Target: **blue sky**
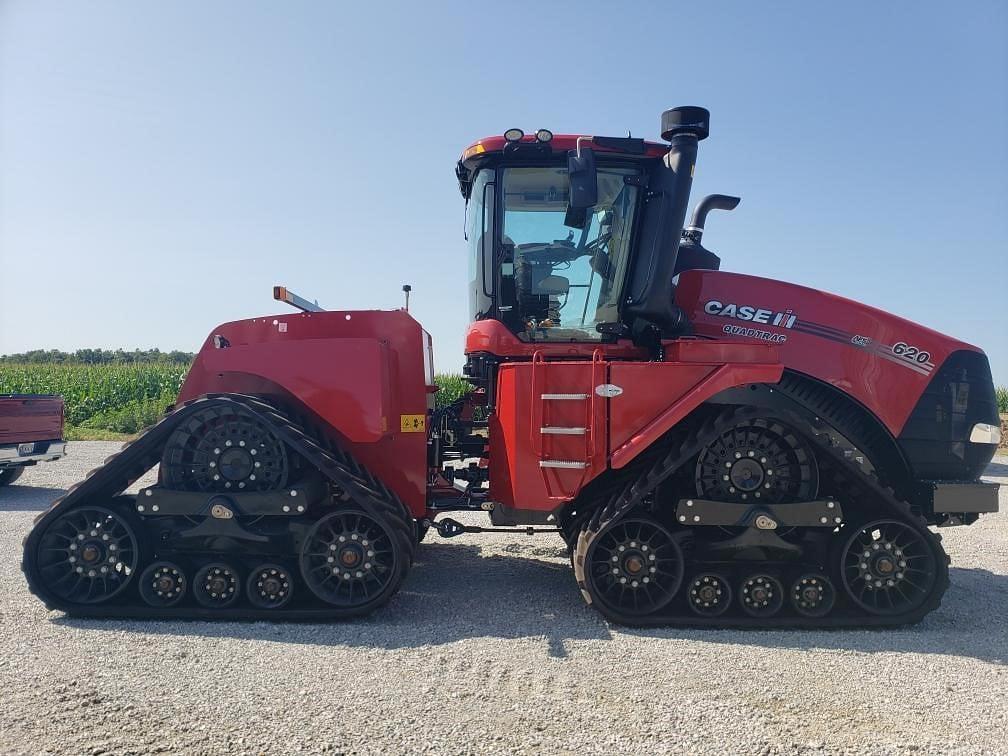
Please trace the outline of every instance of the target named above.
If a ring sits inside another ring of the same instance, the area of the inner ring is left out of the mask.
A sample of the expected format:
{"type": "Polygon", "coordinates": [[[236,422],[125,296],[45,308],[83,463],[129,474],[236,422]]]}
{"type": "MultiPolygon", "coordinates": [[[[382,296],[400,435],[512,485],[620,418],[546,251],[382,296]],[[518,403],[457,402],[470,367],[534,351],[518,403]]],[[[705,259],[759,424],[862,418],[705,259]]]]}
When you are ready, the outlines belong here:
{"type": "Polygon", "coordinates": [[[701,145],[693,197],[716,191],[744,197],[735,213],[713,216],[704,240],[722,256],[724,269],[794,281],[865,301],[981,346],[990,354],[996,379],[1008,384],[1005,277],[1008,242],[1008,6],[1001,2],[792,4],[616,3],[394,3],[64,2],[10,0],[0,3],[0,352],[88,346],[195,349],[217,322],[276,312],[269,288],[279,282],[334,309],[400,307],[402,283],[413,284],[412,312],[434,334],[439,369],[459,368],[467,309],[462,206],[452,171],[461,149],[476,138],[509,128],[657,137],[659,112],[675,104],[702,104],[712,111],[712,137],[701,145]]]}

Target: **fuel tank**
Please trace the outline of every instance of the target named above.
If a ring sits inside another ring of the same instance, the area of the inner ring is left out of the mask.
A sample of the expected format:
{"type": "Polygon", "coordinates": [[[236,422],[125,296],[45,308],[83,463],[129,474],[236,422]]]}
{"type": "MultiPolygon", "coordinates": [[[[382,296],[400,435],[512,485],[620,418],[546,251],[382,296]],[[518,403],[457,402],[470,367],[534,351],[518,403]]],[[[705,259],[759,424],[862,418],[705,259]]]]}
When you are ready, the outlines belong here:
{"type": "Polygon", "coordinates": [[[974,479],[994,453],[995,445],[970,443],[971,432],[976,423],[999,423],[989,362],[981,349],[870,306],[826,292],[784,282],[735,273],[706,270],[691,270],[681,273],[674,300],[686,312],[696,336],[776,344],[785,368],[830,384],[868,409],[898,442],[916,477],[933,479],[974,479]]]}

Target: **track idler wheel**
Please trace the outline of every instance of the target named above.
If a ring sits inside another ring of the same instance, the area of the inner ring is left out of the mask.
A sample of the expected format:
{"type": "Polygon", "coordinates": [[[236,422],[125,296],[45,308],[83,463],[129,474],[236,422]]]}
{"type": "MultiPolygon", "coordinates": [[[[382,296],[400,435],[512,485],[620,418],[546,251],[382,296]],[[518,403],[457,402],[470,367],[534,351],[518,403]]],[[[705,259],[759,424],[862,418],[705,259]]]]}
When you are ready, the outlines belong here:
{"type": "Polygon", "coordinates": [[[193,581],[193,593],[198,603],[205,607],[212,608],[223,608],[233,605],[240,596],[240,582],[237,570],[229,564],[223,563],[211,563],[201,568],[196,574],[193,581]]]}
{"type": "Polygon", "coordinates": [[[112,509],[94,506],[72,508],[55,519],[41,535],[37,551],[37,569],[39,577],[53,595],[66,602],[78,604],[97,604],[108,600],[120,593],[130,582],[138,563],[139,554],[138,541],[126,518],[112,509]]]}
{"type": "Polygon", "coordinates": [[[831,581],[825,576],[815,573],[803,574],[792,583],[790,595],[791,605],[798,614],[808,617],[822,617],[829,613],[835,602],[836,595],[831,581]]]}
{"type": "Polygon", "coordinates": [[[279,608],[287,604],[292,595],[294,586],[292,576],[286,568],[277,564],[263,564],[258,567],[249,575],[246,585],[246,592],[251,604],[259,608],[268,609],[279,608]]]}
{"type": "Polygon", "coordinates": [[[780,610],[784,602],[785,593],[782,584],[775,577],[765,574],[755,574],[742,581],[739,592],[739,602],[743,610],[751,616],[762,618],[773,616],[780,610]]]}
{"type": "Polygon", "coordinates": [[[924,535],[906,523],[895,520],[877,520],[858,528],[848,540],[842,551],[840,570],[844,587],[853,601],[864,610],[874,615],[894,615],[910,612],[922,606],[934,590],[938,579],[938,564],[930,543],[924,535]]]}
{"type": "Polygon", "coordinates": [[[357,616],[370,612],[385,603],[402,581],[409,556],[404,547],[404,540],[398,537],[387,523],[359,509],[347,509],[331,513],[316,522],[304,539],[300,557],[301,575],[310,590],[322,601],[345,612],[345,616],[357,616]]]}
{"type": "Polygon", "coordinates": [[[149,605],[156,607],[168,607],[179,603],[185,596],[188,586],[184,572],[177,564],[163,561],[154,563],[145,569],[140,578],[139,587],[141,598],[149,605]]]}
{"type": "Polygon", "coordinates": [[[681,586],[684,575],[684,555],[678,540],[658,521],[646,515],[636,515],[622,519],[594,534],[584,530],[579,539],[578,552],[582,550],[584,538],[588,539],[587,548],[584,552],[584,579],[589,596],[607,616],[645,617],[660,610],[670,602],[681,586]]]}
{"type": "Polygon", "coordinates": [[[698,615],[708,617],[720,616],[731,606],[732,592],[729,583],[723,576],[713,573],[703,573],[695,577],[689,586],[687,598],[690,608],[698,615]]]}

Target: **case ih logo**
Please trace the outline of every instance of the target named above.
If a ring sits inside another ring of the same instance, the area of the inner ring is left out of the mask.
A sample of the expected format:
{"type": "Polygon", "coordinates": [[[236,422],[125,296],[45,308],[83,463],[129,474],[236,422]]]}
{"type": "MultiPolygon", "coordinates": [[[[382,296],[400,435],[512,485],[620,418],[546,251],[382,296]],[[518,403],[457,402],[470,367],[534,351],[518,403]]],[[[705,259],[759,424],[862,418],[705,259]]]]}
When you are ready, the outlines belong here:
{"type": "Polygon", "coordinates": [[[717,300],[710,300],[704,304],[704,310],[707,314],[736,319],[749,322],[777,326],[783,328],[792,328],[797,318],[796,314],[790,309],[780,312],[744,305],[739,305],[732,303],[725,304],[717,300]]]}

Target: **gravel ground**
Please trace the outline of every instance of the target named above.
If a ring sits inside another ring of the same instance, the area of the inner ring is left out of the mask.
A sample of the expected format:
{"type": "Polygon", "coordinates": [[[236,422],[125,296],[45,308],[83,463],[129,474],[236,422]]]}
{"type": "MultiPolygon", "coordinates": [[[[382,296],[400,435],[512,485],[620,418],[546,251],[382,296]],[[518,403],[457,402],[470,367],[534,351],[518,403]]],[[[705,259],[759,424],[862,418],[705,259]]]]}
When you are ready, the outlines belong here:
{"type": "MultiPolygon", "coordinates": [[[[0,491],[0,633],[6,653],[0,656],[0,751],[7,753],[381,753],[630,753],[684,751],[695,753],[927,752],[1007,753],[1008,716],[1008,514],[989,515],[972,527],[946,531],[946,546],[953,557],[952,586],[941,608],[916,627],[894,631],[780,632],[633,630],[610,626],[581,602],[559,538],[477,534],[425,544],[404,588],[386,608],[364,622],[324,625],[272,625],[264,623],[167,623],[82,621],[48,612],[28,593],[19,569],[21,540],[39,510],[118,447],[111,442],[72,443],[67,459],[29,470],[15,486],[0,491]]],[[[1008,484],[1008,457],[998,457],[987,473],[1008,484]]],[[[1002,489],[1001,507],[1008,510],[1008,487],[1002,489]]]]}

